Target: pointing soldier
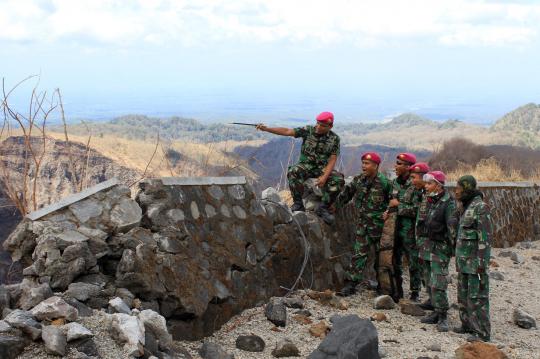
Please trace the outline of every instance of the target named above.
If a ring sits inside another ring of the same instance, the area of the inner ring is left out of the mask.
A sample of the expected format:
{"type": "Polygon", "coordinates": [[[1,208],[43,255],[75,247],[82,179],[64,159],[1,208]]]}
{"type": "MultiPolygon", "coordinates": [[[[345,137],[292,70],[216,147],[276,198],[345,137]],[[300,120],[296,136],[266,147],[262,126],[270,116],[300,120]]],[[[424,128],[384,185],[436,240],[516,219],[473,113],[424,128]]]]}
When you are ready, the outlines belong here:
{"type": "Polygon", "coordinates": [[[330,206],[332,205],[344,184],[343,174],[333,170],[340,152],[340,137],[332,131],[334,117],[331,112],[322,112],[317,117],[315,126],[308,126],[291,129],[277,127],[273,128],[260,124],[256,127],[259,130],[283,136],[290,136],[303,139],[299,162],[295,165],[289,167],[287,175],[289,186],[293,200],[292,211],[305,211],[302,199],[305,181],[310,178],[317,178],[317,186],[321,188],[323,193],[321,205],[315,211],[326,223],[330,224],[334,223],[334,217],[329,211],[330,206]]]}
{"type": "Polygon", "coordinates": [[[476,178],[467,174],[458,180],[455,193],[457,198],[463,205],[464,211],[459,220],[456,248],[456,267],[458,274],[458,299],[461,323],[461,327],[454,329],[455,332],[473,334],[467,339],[471,341],[476,340],[490,341],[489,292],[489,279],[488,272],[491,248],[492,234],[492,223],[489,208],[483,200],[483,195],[477,188],[476,178]]]}

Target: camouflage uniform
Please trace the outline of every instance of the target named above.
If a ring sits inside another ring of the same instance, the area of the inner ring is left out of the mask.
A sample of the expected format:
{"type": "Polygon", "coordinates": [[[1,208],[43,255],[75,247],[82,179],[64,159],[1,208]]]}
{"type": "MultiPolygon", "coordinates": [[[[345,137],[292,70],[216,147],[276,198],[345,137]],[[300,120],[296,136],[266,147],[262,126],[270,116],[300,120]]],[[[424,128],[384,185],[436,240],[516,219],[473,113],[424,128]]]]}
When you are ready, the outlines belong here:
{"type": "Polygon", "coordinates": [[[473,332],[486,341],[490,339],[489,296],[489,285],[488,272],[491,248],[492,232],[491,218],[488,207],[483,201],[482,196],[479,192],[465,209],[459,221],[456,249],[456,267],[458,274],[458,300],[461,320],[464,328],[473,332]]]}
{"type": "Polygon", "coordinates": [[[454,250],[457,223],[456,214],[456,206],[455,201],[446,190],[444,192],[435,196],[428,197],[429,207],[425,223],[429,242],[431,247],[430,264],[430,279],[429,284],[432,297],[432,303],[437,313],[446,314],[449,308],[447,293],[448,279],[448,266],[454,250]]]}
{"type": "Polygon", "coordinates": [[[364,174],[360,174],[353,179],[351,183],[347,185],[339,195],[336,201],[336,208],[341,208],[352,199],[357,212],[356,223],[356,238],[353,247],[353,256],[351,262],[351,266],[348,272],[348,279],[354,282],[362,281],[362,274],[367,262],[370,249],[375,245],[376,253],[378,259],[379,243],[382,232],[384,221],[382,217],[384,212],[387,208],[391,189],[391,185],[388,179],[381,173],[377,173],[376,177],[370,178],[364,174]]]}
{"type": "MultiPolygon", "coordinates": [[[[299,163],[288,168],[287,176],[290,189],[293,200],[297,201],[301,201],[304,190],[304,184],[307,179],[320,177],[323,173],[325,167],[331,155],[339,156],[340,150],[340,137],[331,131],[323,135],[316,135],[314,126],[307,126],[293,129],[295,133],[294,138],[303,138],[299,163]]],[[[333,170],[322,189],[322,202],[328,205],[332,204],[339,193],[344,184],[343,175],[333,170]]]]}
{"type": "Polygon", "coordinates": [[[432,246],[427,233],[427,229],[425,223],[429,207],[427,197],[425,190],[417,190],[415,193],[415,200],[417,209],[417,213],[415,225],[416,246],[418,250],[418,260],[422,278],[425,287],[431,304],[430,275],[432,246]]]}
{"type": "Polygon", "coordinates": [[[410,284],[410,291],[418,293],[421,288],[421,272],[418,259],[418,249],[416,244],[414,223],[416,217],[417,209],[415,201],[415,193],[416,189],[412,184],[410,177],[405,181],[398,177],[392,181],[392,197],[398,199],[400,203],[397,208],[397,214],[396,229],[394,243],[393,264],[397,287],[399,292],[398,297],[403,297],[402,280],[403,268],[403,255],[405,255],[409,264],[410,284]]]}

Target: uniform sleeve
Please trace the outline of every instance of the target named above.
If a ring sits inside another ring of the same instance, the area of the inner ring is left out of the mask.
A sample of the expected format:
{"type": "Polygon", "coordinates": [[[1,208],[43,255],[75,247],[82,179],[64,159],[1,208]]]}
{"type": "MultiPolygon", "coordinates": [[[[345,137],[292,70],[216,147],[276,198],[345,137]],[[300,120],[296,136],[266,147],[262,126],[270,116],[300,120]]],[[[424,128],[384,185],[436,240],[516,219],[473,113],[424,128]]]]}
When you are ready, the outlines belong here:
{"type": "Polygon", "coordinates": [[[335,202],[335,207],[339,209],[343,207],[352,199],[356,192],[358,187],[359,183],[358,177],[354,177],[353,181],[345,186],[341,192],[339,194],[335,202]]]}
{"type": "Polygon", "coordinates": [[[477,222],[476,231],[477,229],[478,247],[478,251],[479,267],[487,268],[489,264],[491,248],[492,232],[492,226],[491,217],[488,210],[487,206],[483,203],[475,208],[475,217],[477,222]]]}
{"type": "Polygon", "coordinates": [[[309,134],[311,126],[304,126],[306,127],[302,127],[294,128],[294,137],[297,138],[301,138],[306,139],[309,134]]]}
{"type": "Polygon", "coordinates": [[[447,206],[445,210],[445,217],[447,228],[448,238],[453,248],[455,248],[456,243],[457,239],[457,234],[459,221],[458,212],[456,208],[456,204],[454,199],[450,199],[447,206]]]}
{"type": "Polygon", "coordinates": [[[336,135],[333,147],[332,148],[330,154],[333,155],[339,156],[340,152],[340,140],[339,136],[336,135]]]}
{"type": "Polygon", "coordinates": [[[416,196],[413,189],[411,188],[407,191],[413,191],[413,193],[409,193],[405,195],[409,198],[407,202],[404,201],[399,203],[399,204],[397,208],[397,214],[400,216],[412,218],[416,218],[417,211],[418,207],[418,203],[415,202],[415,198],[416,196]]]}

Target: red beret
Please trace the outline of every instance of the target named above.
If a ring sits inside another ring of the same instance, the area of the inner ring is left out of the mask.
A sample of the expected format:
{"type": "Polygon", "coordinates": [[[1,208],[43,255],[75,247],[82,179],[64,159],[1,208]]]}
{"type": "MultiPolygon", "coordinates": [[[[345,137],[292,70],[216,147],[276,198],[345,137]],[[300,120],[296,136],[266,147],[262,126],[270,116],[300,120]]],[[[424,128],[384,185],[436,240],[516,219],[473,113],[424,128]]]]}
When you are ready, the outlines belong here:
{"type": "Polygon", "coordinates": [[[399,155],[398,153],[397,159],[408,163],[411,164],[411,165],[416,163],[416,157],[414,154],[410,153],[400,153],[399,155]]]}
{"type": "Polygon", "coordinates": [[[377,153],[373,152],[367,152],[363,154],[361,158],[363,160],[369,160],[376,163],[376,164],[380,164],[381,163],[381,159],[379,155],[377,153]]]}
{"type": "Polygon", "coordinates": [[[334,117],[333,113],[329,112],[322,112],[316,117],[316,121],[319,122],[327,124],[333,124],[334,118],[334,117]]]}
{"type": "Polygon", "coordinates": [[[429,182],[427,181],[434,180],[439,183],[444,185],[446,177],[444,173],[441,171],[431,171],[424,175],[424,181],[429,182]]]}
{"type": "Polygon", "coordinates": [[[430,171],[429,165],[423,162],[419,162],[409,167],[410,172],[415,173],[426,173],[430,171]]]}

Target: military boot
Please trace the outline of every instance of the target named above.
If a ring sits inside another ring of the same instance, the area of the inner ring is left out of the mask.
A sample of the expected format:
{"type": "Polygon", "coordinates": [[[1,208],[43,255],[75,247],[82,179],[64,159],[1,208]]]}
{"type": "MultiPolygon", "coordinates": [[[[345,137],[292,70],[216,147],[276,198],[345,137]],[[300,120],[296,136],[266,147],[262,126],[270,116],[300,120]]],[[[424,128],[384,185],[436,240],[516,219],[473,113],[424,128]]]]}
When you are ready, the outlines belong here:
{"type": "Polygon", "coordinates": [[[489,337],[485,337],[481,336],[476,333],[470,334],[472,335],[467,336],[466,340],[469,342],[481,341],[485,342],[489,342],[490,340],[490,338],[489,337]]]}
{"type": "Polygon", "coordinates": [[[472,333],[472,329],[471,331],[468,327],[461,325],[461,326],[452,328],[452,331],[459,334],[463,334],[472,333]]]}
{"type": "Polygon", "coordinates": [[[437,330],[440,332],[448,332],[449,329],[447,317],[447,313],[445,312],[440,312],[442,313],[438,313],[438,315],[437,330]]]}
{"type": "Polygon", "coordinates": [[[346,281],[346,283],[344,287],[340,291],[336,293],[338,296],[342,296],[345,297],[350,296],[356,293],[357,291],[356,286],[357,288],[358,282],[354,281],[346,281]]]}
{"type": "Polygon", "coordinates": [[[293,205],[291,207],[291,212],[300,211],[304,212],[305,210],[305,208],[303,202],[301,198],[297,199],[294,199],[293,205]]]}
{"type": "Polygon", "coordinates": [[[432,312],[432,313],[424,317],[420,320],[422,322],[420,323],[431,324],[437,324],[439,319],[439,313],[435,312],[432,312]]]}
{"type": "Polygon", "coordinates": [[[315,213],[326,223],[326,224],[331,225],[334,223],[335,219],[334,215],[331,214],[329,210],[329,206],[327,204],[323,203],[316,209],[315,213]]]}
{"type": "Polygon", "coordinates": [[[430,298],[425,301],[419,304],[418,306],[423,309],[426,310],[434,310],[434,308],[431,302],[431,298],[430,298]]]}
{"type": "Polygon", "coordinates": [[[419,302],[419,295],[418,291],[412,291],[410,295],[410,300],[414,302],[419,302]]]}

